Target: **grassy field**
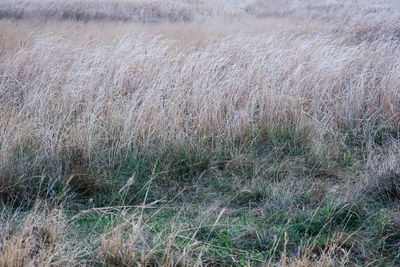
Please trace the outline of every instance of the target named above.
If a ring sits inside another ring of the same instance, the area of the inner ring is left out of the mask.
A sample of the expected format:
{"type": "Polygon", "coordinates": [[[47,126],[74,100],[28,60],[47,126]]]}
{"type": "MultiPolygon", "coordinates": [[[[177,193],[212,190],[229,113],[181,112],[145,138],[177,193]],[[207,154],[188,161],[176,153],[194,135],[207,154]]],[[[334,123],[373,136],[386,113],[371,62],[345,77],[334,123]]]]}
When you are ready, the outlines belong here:
{"type": "Polygon", "coordinates": [[[394,0],[366,1],[306,0],[106,0],[2,0],[0,4],[0,266],[343,266],[395,266],[400,264],[400,2],[394,0]]]}

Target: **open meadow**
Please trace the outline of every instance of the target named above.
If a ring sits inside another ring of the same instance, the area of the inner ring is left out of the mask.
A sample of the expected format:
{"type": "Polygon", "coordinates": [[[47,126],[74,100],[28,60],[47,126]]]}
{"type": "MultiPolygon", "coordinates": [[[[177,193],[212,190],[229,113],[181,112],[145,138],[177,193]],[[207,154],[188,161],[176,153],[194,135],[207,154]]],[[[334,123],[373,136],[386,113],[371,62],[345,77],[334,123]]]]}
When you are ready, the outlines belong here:
{"type": "Polygon", "coordinates": [[[381,266],[398,266],[400,262],[400,0],[93,0],[0,0],[0,267],[39,266],[381,266]]]}

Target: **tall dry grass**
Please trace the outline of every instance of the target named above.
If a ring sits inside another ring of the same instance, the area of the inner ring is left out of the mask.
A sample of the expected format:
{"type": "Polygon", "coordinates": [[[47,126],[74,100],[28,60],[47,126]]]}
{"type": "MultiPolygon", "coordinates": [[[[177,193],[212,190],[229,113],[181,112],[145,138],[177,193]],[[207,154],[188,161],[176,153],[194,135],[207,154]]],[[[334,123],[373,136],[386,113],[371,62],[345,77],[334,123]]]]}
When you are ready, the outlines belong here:
{"type": "Polygon", "coordinates": [[[247,6],[249,1],[228,0],[223,1],[219,0],[214,1],[206,0],[197,1],[189,0],[180,1],[140,0],[116,0],[118,1],[91,0],[87,1],[77,0],[71,1],[47,0],[45,1],[4,1],[0,6],[0,18],[6,18],[25,19],[34,18],[64,20],[72,20],[89,21],[93,20],[102,21],[133,21],[149,23],[160,22],[184,22],[208,19],[212,17],[222,17],[227,18],[244,14],[243,8],[247,6]]]}
{"type": "MultiPolygon", "coordinates": [[[[85,1],[7,1],[0,2],[0,198],[6,202],[31,203],[33,198],[43,196],[31,187],[33,180],[46,190],[45,197],[56,198],[55,188],[59,182],[67,186],[73,182],[89,189],[104,177],[128,151],[160,154],[172,148],[209,146],[215,148],[238,147],[238,156],[228,164],[239,164],[241,149],[251,146],[258,136],[278,128],[301,133],[302,142],[317,161],[340,156],[349,144],[360,147],[366,168],[348,175],[323,173],[328,179],[346,176],[348,180],[339,185],[349,199],[365,195],[375,199],[384,197],[395,199],[397,195],[400,113],[399,4],[395,0],[375,1],[318,1],[298,0],[210,1],[95,0],[85,1]]],[[[107,231],[95,237],[96,255],[86,254],[99,264],[130,265],[140,264],[189,265],[207,266],[216,263],[202,255],[207,244],[191,239],[183,250],[179,245],[186,225],[173,225],[156,237],[148,235],[156,225],[141,224],[141,216],[136,213],[119,221],[107,231]]],[[[61,256],[71,243],[62,240],[69,223],[60,213],[36,211],[18,223],[14,218],[1,222],[4,230],[0,230],[0,266],[33,265],[77,265],[78,259],[61,256]]],[[[324,266],[346,265],[352,252],[341,245],[350,239],[336,232],[331,243],[316,257],[310,247],[296,257],[283,253],[280,258],[271,259],[269,264],[303,266],[313,263],[324,266]]],[[[298,195],[321,195],[337,191],[333,181],[314,181],[313,186],[307,189],[306,182],[291,179],[272,183],[270,202],[280,209],[297,204],[292,201],[297,186],[298,195]]],[[[247,183],[253,191],[242,190],[245,197],[266,183],[259,176],[247,183]]],[[[293,163],[278,162],[288,177],[298,162],[295,154],[293,163]]],[[[397,228],[397,221],[393,218],[394,223],[384,238],[390,238],[397,228]]]]}
{"type": "Polygon", "coordinates": [[[100,38],[82,43],[51,35],[33,36],[22,42],[14,49],[3,51],[0,68],[2,93],[0,97],[1,120],[1,169],[4,174],[12,170],[10,163],[17,153],[31,149],[36,155],[32,165],[41,164],[48,159],[56,159],[70,150],[78,150],[89,160],[103,152],[112,158],[112,154],[124,149],[168,142],[189,143],[202,138],[210,138],[216,142],[228,143],[233,140],[251,138],[259,128],[271,128],[277,125],[298,129],[304,129],[319,137],[330,137],[340,142],[340,128],[360,129],[366,125],[398,129],[400,109],[398,47],[396,42],[377,41],[357,44],[348,43],[347,36],[325,33],[299,33],[269,35],[265,34],[249,35],[244,33],[219,39],[194,41],[183,46],[177,41],[143,35],[121,37],[105,44],[100,38]]]}

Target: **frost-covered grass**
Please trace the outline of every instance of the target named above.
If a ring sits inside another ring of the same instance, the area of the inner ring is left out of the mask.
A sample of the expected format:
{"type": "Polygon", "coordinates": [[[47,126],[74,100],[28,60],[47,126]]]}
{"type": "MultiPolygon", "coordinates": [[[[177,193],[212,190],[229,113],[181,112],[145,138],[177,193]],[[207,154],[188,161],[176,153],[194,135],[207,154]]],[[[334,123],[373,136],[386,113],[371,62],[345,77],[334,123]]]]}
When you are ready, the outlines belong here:
{"type": "Polygon", "coordinates": [[[32,266],[79,265],[132,266],[141,265],[178,266],[264,265],[323,266],[380,264],[395,265],[400,258],[400,194],[400,107],[399,10],[397,1],[277,1],[100,1],[22,1],[0,2],[0,163],[0,198],[2,205],[0,240],[0,266],[32,266]]]}

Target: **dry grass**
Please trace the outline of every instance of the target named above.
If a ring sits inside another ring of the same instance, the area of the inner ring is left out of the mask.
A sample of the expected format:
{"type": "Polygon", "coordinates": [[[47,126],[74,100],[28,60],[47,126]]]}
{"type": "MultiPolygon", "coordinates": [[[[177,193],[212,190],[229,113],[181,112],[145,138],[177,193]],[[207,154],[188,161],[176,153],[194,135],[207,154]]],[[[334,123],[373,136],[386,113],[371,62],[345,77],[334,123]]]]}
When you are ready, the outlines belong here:
{"type": "Polygon", "coordinates": [[[71,243],[65,242],[62,236],[65,229],[66,223],[61,210],[47,210],[39,211],[37,210],[26,214],[22,212],[16,212],[8,217],[6,212],[2,212],[4,217],[1,223],[0,240],[0,266],[4,267],[31,266],[71,266],[76,264],[74,255],[77,251],[73,248],[71,243]]]}
{"type": "MultiPolygon", "coordinates": [[[[258,266],[345,266],[349,261],[350,250],[343,245],[351,238],[341,233],[336,233],[324,249],[319,250],[312,244],[299,249],[297,256],[289,255],[287,248],[287,237],[285,232],[285,250],[275,257],[267,260],[250,255],[244,250],[221,247],[212,243],[210,237],[214,229],[223,229],[224,225],[222,221],[228,211],[217,207],[209,207],[194,220],[198,225],[183,222],[187,211],[181,211],[166,224],[162,225],[151,219],[158,213],[163,213],[163,208],[158,209],[155,213],[150,216],[143,211],[148,208],[152,208],[151,204],[132,212],[119,207],[96,208],[82,211],[74,217],[67,220],[62,210],[58,209],[50,210],[47,206],[42,204],[40,209],[38,205],[32,212],[13,212],[11,217],[7,217],[8,212],[3,211],[3,217],[0,247],[0,266],[109,266],[210,266],[231,265],[246,266],[254,264],[258,266]],[[108,215],[114,215],[108,229],[104,229],[103,234],[95,233],[92,229],[88,236],[89,240],[80,240],[80,245],[73,240],[70,231],[74,229],[79,219],[90,214],[99,214],[99,221],[92,223],[97,224],[108,215]],[[219,259],[214,256],[224,250],[229,251],[229,257],[225,259],[219,259]],[[210,233],[206,233],[206,238],[199,238],[202,229],[207,227],[212,229],[210,233]]],[[[268,253],[275,254],[278,244],[268,253]]]]}
{"type": "MultiPolygon", "coordinates": [[[[69,194],[72,186],[78,200],[86,194],[92,197],[115,182],[121,195],[135,194],[135,201],[172,193],[181,189],[190,191],[181,201],[200,195],[206,206],[214,197],[218,207],[199,216],[186,215],[189,220],[209,219],[208,225],[219,228],[219,211],[257,205],[256,213],[284,211],[284,216],[320,209],[329,198],[361,204],[362,215],[369,200],[379,202],[383,210],[396,213],[399,190],[400,64],[400,14],[398,1],[327,1],[289,0],[220,1],[202,0],[169,1],[147,0],[33,1],[23,0],[0,2],[0,198],[4,205],[30,205],[39,198],[49,198],[59,205],[69,194]],[[142,188],[129,191],[141,179],[149,179],[139,185],[155,184],[154,195],[142,188]],[[124,171],[132,178],[117,182],[124,171]]],[[[146,221],[138,211],[122,215],[107,228],[93,234],[94,246],[85,244],[79,258],[62,254],[71,244],[66,238],[75,224],[54,211],[40,212],[36,209],[18,221],[16,217],[4,222],[0,237],[0,266],[99,264],[109,266],[161,265],[166,266],[208,266],[222,264],[272,264],[286,266],[334,266],[352,264],[355,257],[365,264],[384,254],[395,262],[400,255],[397,235],[398,219],[388,216],[378,230],[358,225],[380,248],[368,249],[364,239],[359,240],[338,227],[322,246],[315,241],[306,247],[294,247],[290,240],[261,257],[245,254],[242,248],[233,247],[229,257],[221,252],[226,248],[195,236],[202,226],[194,227],[178,216],[159,229],[155,221],[146,221]]],[[[262,238],[256,222],[247,233],[251,241],[282,239],[283,225],[270,230],[262,238]]],[[[233,231],[234,223],[226,222],[226,231],[241,245],[240,233],[233,231]]],[[[300,223],[288,220],[289,229],[302,229],[300,223]]],[[[373,214],[365,220],[375,220],[373,214]]]]}
{"type": "Polygon", "coordinates": [[[205,0],[198,1],[188,0],[180,1],[140,0],[136,1],[122,0],[113,1],[95,0],[84,1],[80,0],[69,1],[47,0],[45,1],[4,1],[0,7],[0,18],[5,18],[26,19],[33,18],[63,20],[70,20],[89,21],[93,20],[102,21],[132,21],[149,23],[160,22],[186,22],[196,20],[202,20],[217,17],[223,17],[228,19],[238,15],[243,15],[248,2],[235,0],[223,1],[219,0],[215,1],[205,0]]]}
{"type": "Polygon", "coordinates": [[[117,151],[124,147],[146,146],[155,142],[175,141],[189,142],[203,136],[214,136],[215,141],[228,142],[234,138],[244,138],[260,128],[269,128],[278,124],[298,129],[311,128],[319,137],[328,134],[340,139],[339,129],[344,126],[358,128],[368,123],[382,125],[397,129],[399,122],[399,88],[397,78],[398,74],[397,45],[385,42],[373,44],[346,45],[343,41],[298,34],[288,36],[252,35],[242,34],[236,37],[227,37],[219,40],[205,41],[180,49],[180,43],[145,35],[133,37],[125,36],[105,45],[99,40],[83,44],[55,36],[34,37],[12,51],[3,54],[1,67],[1,148],[2,162],[8,162],[13,152],[20,150],[29,143],[41,157],[57,157],[68,148],[78,148],[90,158],[90,151],[98,145],[111,144],[110,150],[117,151]]]}

